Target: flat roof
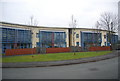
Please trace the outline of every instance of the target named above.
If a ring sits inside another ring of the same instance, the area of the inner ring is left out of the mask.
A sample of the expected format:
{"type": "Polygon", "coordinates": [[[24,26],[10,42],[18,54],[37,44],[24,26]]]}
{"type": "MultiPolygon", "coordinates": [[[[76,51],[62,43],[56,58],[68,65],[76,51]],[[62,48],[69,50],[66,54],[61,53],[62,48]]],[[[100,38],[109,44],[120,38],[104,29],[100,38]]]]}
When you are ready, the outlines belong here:
{"type": "MultiPolygon", "coordinates": [[[[0,22],[1,27],[2,26],[6,24],[7,26],[7,24],[10,25],[12,25],[23,26],[27,27],[40,28],[52,28],[65,29],[74,29],[74,28],[64,27],[50,27],[42,26],[38,26],[26,25],[13,23],[5,22],[0,22]]],[[[100,29],[90,28],[75,28],[76,29],[84,29],[91,30],[95,30],[108,31],[106,30],[100,29]]]]}

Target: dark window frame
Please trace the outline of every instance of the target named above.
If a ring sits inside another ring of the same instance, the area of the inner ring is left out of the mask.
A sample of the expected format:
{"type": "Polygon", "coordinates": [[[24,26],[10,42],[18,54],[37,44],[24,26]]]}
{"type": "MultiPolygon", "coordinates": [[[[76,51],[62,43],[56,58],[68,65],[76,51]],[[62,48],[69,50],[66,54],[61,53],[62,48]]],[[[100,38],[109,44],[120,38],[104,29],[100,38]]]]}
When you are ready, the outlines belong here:
{"type": "Polygon", "coordinates": [[[79,34],[76,34],[76,38],[79,38],[79,34]]]}
{"type": "Polygon", "coordinates": [[[39,38],[39,33],[36,33],[36,38],[39,38]]]}
{"type": "Polygon", "coordinates": [[[78,42],[76,42],[76,46],[79,46],[81,44],[78,42]]]}

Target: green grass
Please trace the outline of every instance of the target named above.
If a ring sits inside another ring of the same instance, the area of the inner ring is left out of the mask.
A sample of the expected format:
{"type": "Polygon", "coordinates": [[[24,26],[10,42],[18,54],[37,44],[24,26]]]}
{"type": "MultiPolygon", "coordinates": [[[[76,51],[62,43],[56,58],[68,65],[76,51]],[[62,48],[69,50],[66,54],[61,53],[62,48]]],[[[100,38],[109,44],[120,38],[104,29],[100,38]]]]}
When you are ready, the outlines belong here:
{"type": "Polygon", "coordinates": [[[75,55],[72,53],[61,53],[47,54],[29,55],[17,56],[7,57],[3,57],[2,62],[31,62],[46,61],[54,61],[65,60],[76,59],[89,57],[93,57],[107,54],[113,52],[111,51],[103,51],[99,52],[76,52],[76,55],[75,55]]]}

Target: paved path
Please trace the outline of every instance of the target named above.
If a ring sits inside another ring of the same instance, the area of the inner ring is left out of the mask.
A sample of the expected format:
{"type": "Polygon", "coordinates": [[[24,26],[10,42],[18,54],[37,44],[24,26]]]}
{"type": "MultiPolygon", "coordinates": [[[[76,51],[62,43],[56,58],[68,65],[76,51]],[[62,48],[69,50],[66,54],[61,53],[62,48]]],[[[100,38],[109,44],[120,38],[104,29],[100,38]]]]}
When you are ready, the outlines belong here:
{"type": "Polygon", "coordinates": [[[3,68],[3,79],[117,79],[118,77],[118,58],[120,58],[120,57],[117,57],[109,59],[96,62],[94,62],[79,64],[70,65],[58,66],[42,67],[26,68],[3,68]]]}
{"type": "Polygon", "coordinates": [[[116,57],[119,55],[120,55],[120,51],[116,51],[110,54],[99,56],[86,58],[82,58],[73,60],[67,60],[61,61],[57,61],[43,62],[27,62],[23,63],[25,62],[21,63],[23,62],[19,63],[5,63],[1,64],[4,66],[1,66],[5,68],[9,68],[12,67],[10,68],[16,67],[20,67],[18,68],[23,67],[37,67],[50,66],[66,65],[72,64],[76,64],[85,63],[98,61],[107,59],[111,58],[116,57]]]}

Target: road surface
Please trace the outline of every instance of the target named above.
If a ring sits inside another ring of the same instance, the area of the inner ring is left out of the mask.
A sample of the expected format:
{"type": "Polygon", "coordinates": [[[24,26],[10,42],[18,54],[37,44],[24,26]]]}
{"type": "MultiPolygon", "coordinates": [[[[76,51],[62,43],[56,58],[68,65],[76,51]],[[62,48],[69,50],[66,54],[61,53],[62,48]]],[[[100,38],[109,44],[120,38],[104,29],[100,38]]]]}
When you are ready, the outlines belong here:
{"type": "Polygon", "coordinates": [[[3,68],[3,74],[2,78],[5,79],[118,79],[118,57],[113,58],[109,59],[96,62],[87,63],[79,64],[70,65],[60,66],[43,67],[26,68],[3,68]]]}

